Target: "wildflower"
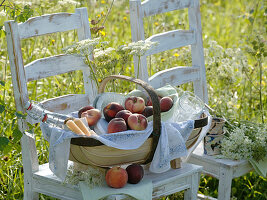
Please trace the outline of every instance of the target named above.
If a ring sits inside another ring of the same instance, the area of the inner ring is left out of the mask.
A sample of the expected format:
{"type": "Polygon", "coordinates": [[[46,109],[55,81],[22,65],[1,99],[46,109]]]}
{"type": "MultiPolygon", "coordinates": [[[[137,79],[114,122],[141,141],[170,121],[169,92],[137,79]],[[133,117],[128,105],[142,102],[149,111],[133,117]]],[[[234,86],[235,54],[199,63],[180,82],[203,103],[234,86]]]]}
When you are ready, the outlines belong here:
{"type": "Polygon", "coordinates": [[[250,15],[249,13],[245,13],[244,16],[248,18],[250,15]]]}
{"type": "Polygon", "coordinates": [[[104,11],[102,11],[101,14],[103,17],[105,15],[104,11]]]}
{"type": "Polygon", "coordinates": [[[25,6],[27,5],[31,6],[32,4],[32,2],[24,1],[15,1],[14,4],[25,6]]]}
{"type": "Polygon", "coordinates": [[[166,60],[163,58],[161,58],[161,62],[164,62],[166,60]]]}
{"type": "Polygon", "coordinates": [[[244,123],[240,123],[237,125],[231,125],[233,126],[232,130],[226,130],[226,131],[229,135],[222,140],[222,154],[227,158],[238,160],[242,159],[246,159],[248,160],[253,158],[254,159],[258,161],[266,156],[267,152],[266,144],[267,138],[267,137],[266,133],[267,129],[266,125],[255,124],[250,122],[242,122],[244,123]]]}
{"type": "Polygon", "coordinates": [[[233,56],[234,52],[232,48],[227,48],[225,51],[225,52],[229,57],[233,56]]]}
{"type": "Polygon", "coordinates": [[[126,22],[127,18],[125,15],[123,18],[126,22]]]}
{"type": "Polygon", "coordinates": [[[62,6],[70,6],[68,5],[76,6],[80,6],[80,2],[79,2],[72,0],[61,0],[57,2],[59,3],[58,4],[62,6]]]}
{"type": "Polygon", "coordinates": [[[53,39],[52,38],[51,42],[54,46],[55,43],[55,40],[53,39]]]}
{"type": "Polygon", "coordinates": [[[129,46],[125,46],[121,48],[121,50],[126,51],[130,51],[129,54],[132,55],[138,56],[142,56],[150,49],[156,45],[156,43],[154,42],[152,42],[148,40],[144,41],[141,40],[137,42],[133,42],[129,44],[127,45],[129,46]]]}
{"type": "Polygon", "coordinates": [[[179,54],[178,53],[174,53],[173,57],[174,56],[175,57],[179,57],[179,54]]]}
{"type": "Polygon", "coordinates": [[[37,48],[36,47],[32,53],[34,55],[41,55],[39,54],[44,55],[52,55],[50,51],[50,50],[45,47],[41,48],[43,49],[37,48]]]}
{"type": "Polygon", "coordinates": [[[154,25],[157,26],[160,24],[157,22],[155,22],[154,25]]]}
{"type": "Polygon", "coordinates": [[[105,57],[105,56],[109,56],[111,53],[111,52],[115,50],[114,48],[110,47],[108,47],[108,48],[104,50],[100,49],[95,49],[94,52],[94,57],[99,59],[105,57]]]}
{"type": "Polygon", "coordinates": [[[72,45],[62,49],[66,54],[70,54],[81,53],[83,55],[87,55],[91,53],[92,49],[94,49],[94,47],[100,43],[100,38],[96,38],[92,39],[88,39],[80,41],[72,45]]]}
{"type": "Polygon", "coordinates": [[[77,170],[72,166],[70,167],[69,167],[65,181],[67,183],[73,184],[76,185],[80,182],[78,181],[85,181],[85,182],[88,186],[92,188],[96,186],[101,186],[104,184],[105,180],[105,170],[102,169],[98,167],[91,166],[90,165],[86,171],[81,171],[77,170]]]}
{"type": "Polygon", "coordinates": [[[106,32],[105,31],[101,31],[100,29],[99,33],[103,36],[106,36],[106,32]]]}
{"type": "Polygon", "coordinates": [[[102,0],[101,3],[101,4],[105,4],[106,3],[105,0],[102,0]]]}
{"type": "Polygon", "coordinates": [[[6,15],[6,13],[3,9],[0,13],[0,17],[5,17],[6,15]]]}
{"type": "Polygon", "coordinates": [[[99,14],[96,16],[99,18],[102,16],[99,14]]]}

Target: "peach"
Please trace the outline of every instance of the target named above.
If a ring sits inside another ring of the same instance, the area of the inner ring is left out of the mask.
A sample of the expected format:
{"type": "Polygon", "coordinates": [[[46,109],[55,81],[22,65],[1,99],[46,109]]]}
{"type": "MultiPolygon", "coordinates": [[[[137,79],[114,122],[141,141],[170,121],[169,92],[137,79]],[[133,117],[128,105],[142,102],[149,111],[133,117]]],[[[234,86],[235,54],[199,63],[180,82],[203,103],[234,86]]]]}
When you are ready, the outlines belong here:
{"type": "Polygon", "coordinates": [[[107,106],[104,107],[103,112],[105,118],[108,122],[115,117],[115,116],[119,111],[124,110],[124,108],[121,104],[114,102],[109,103],[107,106]]]}
{"type": "Polygon", "coordinates": [[[129,110],[122,110],[118,112],[115,116],[115,118],[123,118],[127,124],[128,117],[132,114],[129,110]]]}
{"type": "Polygon", "coordinates": [[[81,118],[81,114],[86,111],[92,109],[94,109],[94,107],[89,105],[90,106],[86,106],[79,109],[78,113],[78,117],[81,118]]]}
{"type": "Polygon", "coordinates": [[[128,179],[128,175],[126,170],[118,166],[114,167],[113,167],[107,171],[105,178],[107,185],[113,188],[120,188],[124,187],[127,183],[128,179]]]}
{"type": "Polygon", "coordinates": [[[91,109],[86,111],[82,113],[81,112],[81,117],[86,117],[87,122],[89,126],[93,126],[94,125],[99,121],[101,117],[101,113],[100,110],[96,109],[91,109]]]}
{"type": "Polygon", "coordinates": [[[146,106],[142,114],[146,117],[152,116],[153,114],[153,107],[151,106],[146,106]]]}
{"type": "Polygon", "coordinates": [[[108,133],[112,133],[126,131],[127,129],[127,125],[124,119],[122,118],[113,118],[108,124],[108,133]]]}
{"type": "Polygon", "coordinates": [[[142,166],[138,164],[132,164],[128,166],[127,166],[126,170],[128,175],[128,183],[135,184],[139,183],[142,179],[144,175],[144,170],[142,166]]]}
{"type": "MultiPolygon", "coordinates": [[[[152,106],[152,101],[150,97],[149,98],[146,105],[148,106],[152,106]]],[[[159,101],[160,101],[162,97],[158,96],[159,101]]]]}
{"type": "Polygon", "coordinates": [[[170,110],[173,105],[173,101],[172,98],[171,98],[167,96],[165,97],[163,97],[160,101],[160,106],[161,112],[165,112],[169,110],[170,110]]]}
{"type": "Polygon", "coordinates": [[[136,113],[131,115],[128,118],[128,125],[130,129],[135,130],[139,130],[137,131],[144,130],[147,128],[148,123],[147,119],[144,115],[136,113]]]}
{"type": "Polygon", "coordinates": [[[145,108],[145,100],[141,97],[129,96],[131,97],[128,97],[125,101],[125,109],[126,109],[133,113],[140,113],[138,114],[142,113],[145,108]]]}

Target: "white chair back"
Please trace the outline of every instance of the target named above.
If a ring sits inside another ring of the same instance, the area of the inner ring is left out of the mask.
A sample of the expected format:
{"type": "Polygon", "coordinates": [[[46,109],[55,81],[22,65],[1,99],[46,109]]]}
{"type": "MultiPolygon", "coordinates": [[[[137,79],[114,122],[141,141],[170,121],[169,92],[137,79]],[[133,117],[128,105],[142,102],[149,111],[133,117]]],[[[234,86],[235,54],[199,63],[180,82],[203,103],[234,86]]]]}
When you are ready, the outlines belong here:
{"type": "Polygon", "coordinates": [[[132,40],[134,42],[141,40],[148,40],[153,42],[157,42],[157,47],[147,51],[145,55],[141,57],[139,67],[138,71],[138,57],[134,57],[134,64],[136,76],[143,80],[148,81],[154,88],[158,88],[168,84],[175,86],[190,82],[193,82],[194,89],[194,93],[202,99],[206,103],[208,103],[208,99],[206,79],[205,71],[204,54],[202,40],[201,18],[200,17],[199,0],[148,0],[141,2],[141,0],[130,0],[130,16],[132,40]],[[176,10],[184,9],[188,7],[189,25],[189,30],[174,30],[153,35],[148,38],[145,38],[144,23],[144,18],[151,16],[176,10]],[[160,71],[150,77],[149,77],[146,57],[164,51],[191,45],[192,66],[172,67],[168,69],[160,71]],[[139,70],[139,75],[136,74],[139,70]]]}

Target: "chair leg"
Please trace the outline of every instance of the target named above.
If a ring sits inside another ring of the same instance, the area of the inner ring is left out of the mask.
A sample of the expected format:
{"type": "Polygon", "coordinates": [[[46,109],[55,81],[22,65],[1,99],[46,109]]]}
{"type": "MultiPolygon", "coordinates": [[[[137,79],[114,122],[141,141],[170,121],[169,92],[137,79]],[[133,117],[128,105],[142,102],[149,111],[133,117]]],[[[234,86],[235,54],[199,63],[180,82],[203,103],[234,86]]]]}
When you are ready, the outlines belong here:
{"type": "Polygon", "coordinates": [[[39,198],[39,193],[35,192],[33,192],[30,183],[29,185],[25,179],[24,180],[24,198],[22,199],[27,200],[38,200],[39,198]]]}
{"type": "Polygon", "coordinates": [[[231,194],[231,187],[233,176],[233,169],[231,168],[229,169],[222,167],[220,169],[219,185],[218,194],[218,200],[230,200],[231,194]]]}
{"type": "Polygon", "coordinates": [[[24,200],[35,200],[39,199],[39,197],[38,193],[37,193],[32,190],[33,186],[32,176],[34,172],[38,171],[39,169],[38,158],[35,143],[34,137],[30,135],[25,133],[22,137],[21,139],[22,153],[23,166],[24,174],[24,200]]]}
{"type": "Polygon", "coordinates": [[[195,173],[190,177],[191,181],[190,179],[191,184],[191,188],[190,188],[186,190],[185,189],[184,196],[184,200],[197,200],[197,196],[199,185],[200,175],[200,171],[199,173],[195,173]]]}

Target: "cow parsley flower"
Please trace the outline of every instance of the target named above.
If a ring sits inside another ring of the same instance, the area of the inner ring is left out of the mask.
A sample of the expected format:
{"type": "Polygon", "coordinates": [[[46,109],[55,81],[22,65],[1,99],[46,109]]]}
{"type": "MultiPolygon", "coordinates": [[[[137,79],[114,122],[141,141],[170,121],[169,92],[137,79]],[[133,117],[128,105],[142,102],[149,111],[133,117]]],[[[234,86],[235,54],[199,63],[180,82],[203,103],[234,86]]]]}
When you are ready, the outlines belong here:
{"type": "Polygon", "coordinates": [[[128,45],[124,45],[118,48],[122,51],[128,52],[128,54],[136,56],[141,56],[145,55],[145,54],[148,50],[153,48],[157,44],[156,42],[152,42],[148,40],[142,41],[144,40],[140,40],[140,41],[129,43],[128,45]]]}
{"type": "Polygon", "coordinates": [[[67,176],[66,177],[65,182],[71,184],[76,185],[81,181],[85,181],[85,182],[88,186],[92,188],[96,186],[102,186],[105,180],[105,171],[104,169],[88,165],[88,169],[84,171],[81,171],[76,169],[72,166],[70,166],[67,172],[67,176]]]}
{"type": "Polygon", "coordinates": [[[5,17],[6,16],[6,12],[3,10],[1,11],[0,12],[0,17],[5,17]]]}
{"type": "Polygon", "coordinates": [[[258,161],[262,159],[267,156],[267,127],[266,125],[251,123],[253,122],[239,122],[239,124],[230,129],[228,129],[226,133],[229,134],[222,141],[222,147],[221,151],[223,156],[230,159],[239,160],[243,159],[247,160],[254,159],[258,161]]]}
{"type": "Polygon", "coordinates": [[[97,58],[102,59],[108,56],[110,56],[110,55],[114,50],[115,52],[115,49],[111,47],[107,47],[109,48],[102,50],[104,49],[95,49],[94,52],[94,56],[95,60],[97,58]]]}
{"type": "Polygon", "coordinates": [[[80,2],[79,2],[72,0],[61,0],[57,2],[59,3],[58,4],[62,6],[67,6],[71,5],[76,6],[80,6],[80,2]]]}

